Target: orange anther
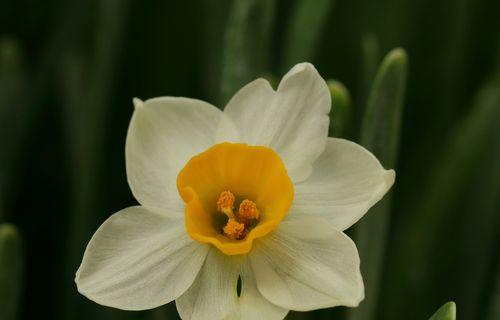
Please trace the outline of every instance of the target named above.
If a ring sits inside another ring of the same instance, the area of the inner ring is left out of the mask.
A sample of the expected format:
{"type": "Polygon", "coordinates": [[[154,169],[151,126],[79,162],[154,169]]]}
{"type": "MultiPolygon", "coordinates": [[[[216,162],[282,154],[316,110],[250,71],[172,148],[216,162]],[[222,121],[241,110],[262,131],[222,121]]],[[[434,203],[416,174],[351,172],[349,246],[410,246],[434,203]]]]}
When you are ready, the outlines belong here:
{"type": "Polygon", "coordinates": [[[241,202],[241,203],[239,207],[238,218],[247,225],[251,220],[253,220],[259,219],[259,212],[255,203],[254,202],[247,199],[246,199],[241,202]]]}
{"type": "Polygon", "coordinates": [[[219,196],[218,200],[217,201],[217,210],[225,214],[230,218],[234,218],[234,214],[233,213],[235,197],[230,191],[223,191],[219,196]]]}
{"type": "Polygon", "coordinates": [[[245,225],[242,223],[237,222],[234,218],[229,218],[227,224],[223,228],[224,233],[228,238],[233,239],[239,240],[245,237],[246,234],[245,229],[245,225]]]}

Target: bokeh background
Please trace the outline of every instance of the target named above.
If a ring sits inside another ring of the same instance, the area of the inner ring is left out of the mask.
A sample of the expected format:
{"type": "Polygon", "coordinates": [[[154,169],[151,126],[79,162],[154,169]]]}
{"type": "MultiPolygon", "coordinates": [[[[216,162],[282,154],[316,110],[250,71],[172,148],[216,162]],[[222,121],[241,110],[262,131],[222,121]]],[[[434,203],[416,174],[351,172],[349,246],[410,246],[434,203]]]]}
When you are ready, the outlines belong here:
{"type": "Polygon", "coordinates": [[[459,319],[500,320],[500,2],[496,0],[336,0],[216,0],[190,1],[74,0],[0,0],[0,224],[0,319],[178,319],[174,304],[146,312],[122,312],[98,305],[77,294],[73,279],[88,240],[99,225],[114,212],[136,203],[126,182],[124,148],[126,132],[133,109],[132,97],[183,96],[206,100],[222,108],[238,87],[261,75],[275,84],[294,63],[310,60],[329,83],[334,97],[331,134],[357,141],[375,153],[387,168],[396,168],[397,179],[391,193],[349,232],[359,247],[367,297],[358,309],[339,308],[289,314],[288,319],[336,319],[363,320],[428,319],[445,301],[456,300],[459,319]]]}

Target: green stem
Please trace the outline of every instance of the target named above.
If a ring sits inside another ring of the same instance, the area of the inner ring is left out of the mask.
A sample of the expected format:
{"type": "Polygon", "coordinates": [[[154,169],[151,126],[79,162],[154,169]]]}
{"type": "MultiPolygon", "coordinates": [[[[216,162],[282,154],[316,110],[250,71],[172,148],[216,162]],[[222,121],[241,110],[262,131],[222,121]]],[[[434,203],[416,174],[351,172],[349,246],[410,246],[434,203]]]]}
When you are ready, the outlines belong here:
{"type": "MultiPolygon", "coordinates": [[[[361,61],[359,89],[360,94],[356,104],[360,107],[356,111],[357,115],[356,120],[356,124],[360,126],[368,101],[368,97],[370,93],[371,87],[374,81],[381,58],[378,38],[373,34],[367,34],[362,37],[361,42],[361,49],[362,57],[361,61]]],[[[362,128],[353,128],[357,131],[362,128]]]]}
{"type": "Polygon", "coordinates": [[[26,77],[22,53],[18,43],[15,39],[5,37],[0,39],[0,147],[2,151],[0,153],[0,222],[7,218],[5,214],[7,202],[14,193],[16,182],[13,178],[13,174],[18,171],[17,164],[17,158],[19,155],[22,143],[29,127],[28,114],[29,110],[23,102],[26,88],[26,77]]]}
{"type": "Polygon", "coordinates": [[[62,80],[64,91],[68,143],[71,148],[71,160],[73,183],[72,213],[70,218],[68,234],[70,238],[67,244],[65,286],[67,291],[64,296],[67,300],[65,312],[66,318],[75,318],[80,312],[83,301],[74,288],[73,279],[82,257],[86,244],[99,220],[99,210],[98,197],[101,193],[99,180],[100,173],[99,168],[102,157],[105,120],[115,61],[120,47],[124,27],[128,1],[116,0],[98,2],[100,8],[94,55],[89,63],[85,63],[78,54],[71,56],[70,52],[63,59],[64,66],[62,80]],[[88,70],[88,77],[83,77],[88,70]]]}
{"type": "Polygon", "coordinates": [[[488,307],[486,320],[496,320],[500,319],[500,265],[498,266],[497,267],[497,271],[494,288],[493,289],[492,295],[489,302],[489,307],[488,307]]]}
{"type": "Polygon", "coordinates": [[[436,311],[436,313],[428,320],[455,320],[456,318],[456,306],[454,302],[449,302],[447,303],[446,303],[436,311]]]}
{"type": "MultiPolygon", "coordinates": [[[[362,125],[361,136],[361,143],[377,157],[386,168],[395,168],[399,144],[399,135],[406,81],[407,67],[407,55],[403,49],[395,49],[388,54],[383,61],[377,73],[368,99],[368,103],[362,125]]],[[[374,318],[377,305],[383,261],[385,251],[387,231],[390,219],[391,200],[390,196],[385,196],[385,198],[375,205],[370,211],[356,226],[354,237],[357,245],[362,263],[361,269],[365,283],[365,300],[360,306],[349,313],[349,320],[369,320],[374,318]]]]}
{"type": "Polygon", "coordinates": [[[334,80],[328,80],[327,84],[330,91],[332,102],[332,107],[330,113],[330,118],[329,137],[348,138],[351,122],[351,100],[350,95],[347,89],[341,82],[334,80]]]}
{"type": "Polygon", "coordinates": [[[287,31],[285,38],[284,56],[282,68],[285,71],[292,67],[296,63],[313,60],[320,41],[321,35],[326,23],[334,3],[334,0],[318,0],[314,1],[306,0],[298,0],[295,4],[288,23],[287,31]]]}
{"type": "Polygon", "coordinates": [[[205,81],[203,81],[204,90],[207,97],[207,101],[214,102],[220,97],[220,88],[222,68],[222,62],[224,42],[224,32],[229,13],[229,3],[225,1],[202,0],[201,4],[204,12],[203,19],[203,46],[204,50],[203,59],[203,73],[205,76],[205,81]]]}
{"type": "Polygon", "coordinates": [[[23,255],[22,242],[21,236],[17,230],[16,227],[10,224],[2,224],[0,227],[0,320],[14,320],[19,310],[19,302],[21,293],[22,285],[23,255]]]}
{"type": "MultiPolygon", "coordinates": [[[[465,200],[473,211],[469,212],[479,227],[469,228],[475,232],[481,232],[480,241],[487,246],[491,246],[491,235],[496,217],[489,209],[483,212],[477,211],[476,204],[484,209],[481,203],[492,204],[498,195],[492,190],[481,189],[485,186],[494,186],[499,180],[498,160],[500,144],[498,137],[498,124],[500,120],[500,101],[499,80],[493,80],[484,85],[477,95],[470,113],[451,134],[441,157],[430,170],[431,174],[426,184],[428,188],[421,190],[415,205],[408,207],[408,222],[399,226],[394,235],[394,239],[398,239],[394,249],[387,273],[391,275],[387,282],[387,293],[402,287],[413,288],[406,300],[419,307],[426,306],[426,297],[424,290],[432,287],[430,272],[433,266],[431,257],[440,234],[440,229],[456,220],[456,213],[452,206],[457,199],[457,195],[465,191],[469,197],[465,200]],[[488,171],[481,177],[479,173],[483,169],[488,171]],[[476,187],[484,191],[474,191],[476,187]],[[471,188],[468,192],[467,187],[471,188]]],[[[466,299],[477,299],[477,295],[471,298],[470,294],[478,294],[482,290],[479,288],[465,294],[466,299]]],[[[400,311],[404,311],[405,305],[399,304],[400,311]]],[[[465,214],[466,208],[460,207],[461,212],[465,214]]],[[[481,253],[484,258],[490,253],[481,253]]],[[[483,247],[480,251],[488,249],[483,247]]],[[[473,262],[479,264],[486,262],[473,262]]]]}
{"type": "Polygon", "coordinates": [[[268,61],[271,30],[273,23],[276,0],[235,0],[230,10],[225,33],[225,38],[223,58],[223,64],[221,80],[221,94],[220,105],[224,105],[237,90],[247,83],[262,75],[267,67],[268,61]]]}

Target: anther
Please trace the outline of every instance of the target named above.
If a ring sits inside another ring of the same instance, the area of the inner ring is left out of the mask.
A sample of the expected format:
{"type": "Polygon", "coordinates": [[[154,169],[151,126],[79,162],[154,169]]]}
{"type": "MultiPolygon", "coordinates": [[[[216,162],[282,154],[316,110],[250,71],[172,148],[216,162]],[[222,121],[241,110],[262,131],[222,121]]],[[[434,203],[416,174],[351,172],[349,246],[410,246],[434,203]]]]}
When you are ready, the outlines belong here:
{"type": "Polygon", "coordinates": [[[234,240],[239,240],[245,237],[246,233],[244,224],[239,222],[232,218],[230,218],[227,223],[223,228],[224,234],[229,238],[234,240]]]}
{"type": "Polygon", "coordinates": [[[246,199],[241,202],[241,203],[239,207],[238,216],[239,221],[243,222],[247,225],[253,220],[259,219],[259,212],[256,205],[253,201],[246,199]]]}
{"type": "Polygon", "coordinates": [[[219,196],[218,200],[217,201],[217,210],[220,212],[224,213],[228,218],[233,219],[235,218],[233,211],[235,198],[233,194],[229,191],[223,191],[219,196]]]}

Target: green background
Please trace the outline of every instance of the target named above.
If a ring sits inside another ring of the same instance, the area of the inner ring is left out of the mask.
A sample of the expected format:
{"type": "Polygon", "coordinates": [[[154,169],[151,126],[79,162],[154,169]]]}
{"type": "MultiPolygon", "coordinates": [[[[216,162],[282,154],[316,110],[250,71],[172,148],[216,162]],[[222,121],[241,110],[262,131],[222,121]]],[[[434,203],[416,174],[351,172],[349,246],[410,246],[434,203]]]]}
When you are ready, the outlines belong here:
{"type": "Polygon", "coordinates": [[[107,0],[72,1],[0,0],[0,224],[0,319],[177,319],[174,304],[151,311],[126,313],[97,305],[77,293],[73,279],[88,240],[99,225],[115,211],[136,204],[126,182],[124,151],[126,132],[133,109],[132,97],[183,96],[205,100],[222,107],[236,90],[249,81],[262,75],[275,84],[295,62],[311,61],[325,79],[330,80],[333,96],[331,135],[355,140],[374,152],[387,168],[394,168],[398,174],[392,192],[349,232],[360,250],[367,297],[358,309],[339,308],[289,314],[288,319],[341,319],[358,320],[427,319],[446,301],[455,300],[459,319],[500,320],[500,3],[496,0],[377,0],[317,0],[153,1],[107,0]]]}

